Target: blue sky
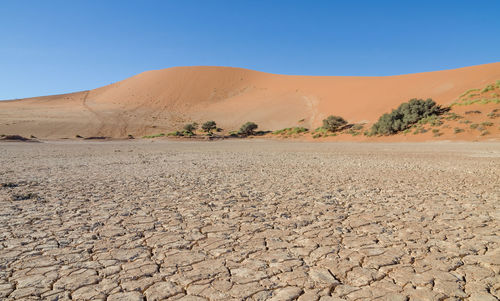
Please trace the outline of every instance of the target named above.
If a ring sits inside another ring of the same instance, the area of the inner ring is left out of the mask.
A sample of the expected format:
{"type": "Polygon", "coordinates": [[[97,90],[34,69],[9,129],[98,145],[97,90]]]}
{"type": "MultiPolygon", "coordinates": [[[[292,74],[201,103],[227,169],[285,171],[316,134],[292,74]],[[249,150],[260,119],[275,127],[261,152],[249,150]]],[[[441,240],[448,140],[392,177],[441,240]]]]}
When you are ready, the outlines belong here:
{"type": "Polygon", "coordinates": [[[49,0],[45,1],[6,0],[0,2],[0,100],[61,93],[90,89],[109,84],[147,70],[189,65],[210,65],[242,67],[272,73],[306,75],[359,75],[374,76],[402,74],[455,68],[500,61],[500,0],[452,1],[299,1],[262,0],[246,1],[194,0],[160,1],[49,0]]]}

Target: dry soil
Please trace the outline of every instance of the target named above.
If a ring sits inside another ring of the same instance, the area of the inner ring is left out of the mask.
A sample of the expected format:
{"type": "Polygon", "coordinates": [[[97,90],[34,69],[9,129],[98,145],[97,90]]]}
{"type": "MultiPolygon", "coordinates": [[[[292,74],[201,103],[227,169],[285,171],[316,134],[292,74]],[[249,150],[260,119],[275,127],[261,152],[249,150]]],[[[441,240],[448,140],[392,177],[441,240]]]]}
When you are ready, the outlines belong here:
{"type": "Polygon", "coordinates": [[[0,142],[0,299],[90,300],[436,300],[498,300],[500,296],[500,184],[500,143],[423,143],[419,144],[359,143],[320,143],[264,141],[174,142],[138,141],[85,142],[67,141],[36,143],[0,142]]]}

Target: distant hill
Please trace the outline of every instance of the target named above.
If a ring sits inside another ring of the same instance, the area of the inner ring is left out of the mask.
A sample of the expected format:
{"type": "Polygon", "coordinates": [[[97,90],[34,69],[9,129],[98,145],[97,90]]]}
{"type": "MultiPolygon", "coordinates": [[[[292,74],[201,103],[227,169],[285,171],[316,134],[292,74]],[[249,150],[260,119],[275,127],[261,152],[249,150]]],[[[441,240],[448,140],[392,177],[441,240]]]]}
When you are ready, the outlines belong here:
{"type": "Polygon", "coordinates": [[[372,124],[379,116],[411,98],[433,98],[438,104],[449,105],[458,100],[465,91],[476,88],[481,88],[500,79],[500,63],[487,64],[451,70],[382,77],[310,76],[278,75],[231,67],[179,67],[145,72],[119,82],[89,91],[0,102],[0,134],[34,135],[40,138],[72,138],[76,135],[123,137],[130,135],[139,136],[171,131],[177,129],[185,122],[215,120],[219,126],[228,131],[236,129],[245,121],[255,121],[261,129],[273,130],[300,125],[309,128],[320,126],[322,119],[331,114],[342,116],[350,122],[372,124]]]}

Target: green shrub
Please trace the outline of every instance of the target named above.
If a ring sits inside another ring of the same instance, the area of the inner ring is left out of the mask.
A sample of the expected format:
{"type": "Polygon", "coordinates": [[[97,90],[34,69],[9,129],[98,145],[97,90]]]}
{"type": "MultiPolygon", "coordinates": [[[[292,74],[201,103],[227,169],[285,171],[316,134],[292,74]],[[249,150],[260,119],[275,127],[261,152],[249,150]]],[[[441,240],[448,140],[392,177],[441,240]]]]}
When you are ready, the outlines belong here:
{"type": "Polygon", "coordinates": [[[198,127],[198,124],[196,123],[191,123],[184,125],[183,129],[186,134],[190,135],[194,135],[194,130],[195,132],[198,127]]]}
{"type": "Polygon", "coordinates": [[[493,123],[491,122],[482,122],[481,125],[485,127],[493,126],[493,123]]]}
{"type": "Polygon", "coordinates": [[[439,129],[434,129],[433,128],[432,133],[437,134],[435,133],[439,133],[439,129]]]}
{"type": "Polygon", "coordinates": [[[338,130],[344,126],[347,125],[347,121],[343,118],[339,116],[330,115],[325,119],[323,121],[323,128],[329,131],[334,132],[338,130]]]}
{"type": "Polygon", "coordinates": [[[246,123],[242,125],[238,133],[247,136],[254,135],[255,133],[255,129],[259,128],[258,127],[258,125],[256,123],[252,122],[246,122],[246,123]]]}
{"type": "Polygon", "coordinates": [[[454,128],[454,133],[457,134],[463,132],[464,132],[464,130],[460,128],[454,128]]]}
{"type": "Polygon", "coordinates": [[[208,133],[211,134],[212,134],[213,131],[217,129],[216,122],[214,121],[208,121],[204,123],[203,123],[201,127],[203,131],[208,133]]]}
{"type": "Polygon", "coordinates": [[[470,128],[473,129],[474,129],[478,128],[479,124],[473,123],[474,124],[470,124],[470,128]]]}
{"type": "Polygon", "coordinates": [[[450,109],[446,108],[443,108],[435,103],[432,99],[423,100],[421,99],[411,99],[409,102],[401,104],[397,109],[392,110],[392,112],[382,115],[376,123],[372,127],[372,133],[379,135],[390,135],[404,130],[415,124],[422,119],[427,117],[440,115],[450,109]]]}

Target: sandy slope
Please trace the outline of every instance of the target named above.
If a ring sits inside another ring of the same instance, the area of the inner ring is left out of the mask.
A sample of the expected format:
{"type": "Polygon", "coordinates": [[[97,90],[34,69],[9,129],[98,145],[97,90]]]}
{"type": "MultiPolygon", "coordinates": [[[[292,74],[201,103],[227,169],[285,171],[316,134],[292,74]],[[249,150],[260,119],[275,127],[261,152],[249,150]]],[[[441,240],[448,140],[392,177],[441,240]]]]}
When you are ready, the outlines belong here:
{"type": "Polygon", "coordinates": [[[450,104],[462,93],[471,88],[478,88],[500,79],[500,62],[452,70],[384,77],[298,76],[277,75],[237,68],[221,67],[180,67],[145,72],[117,83],[89,91],[4,102],[0,102],[0,134],[19,134],[50,138],[73,137],[77,134],[88,136],[100,135],[122,137],[131,134],[137,136],[174,130],[187,121],[203,121],[212,119],[225,129],[232,130],[248,120],[257,122],[262,129],[272,130],[298,125],[298,121],[304,119],[301,125],[312,128],[320,125],[323,118],[331,114],[340,115],[352,122],[374,122],[383,113],[411,98],[432,98],[441,104],[450,104]]]}

